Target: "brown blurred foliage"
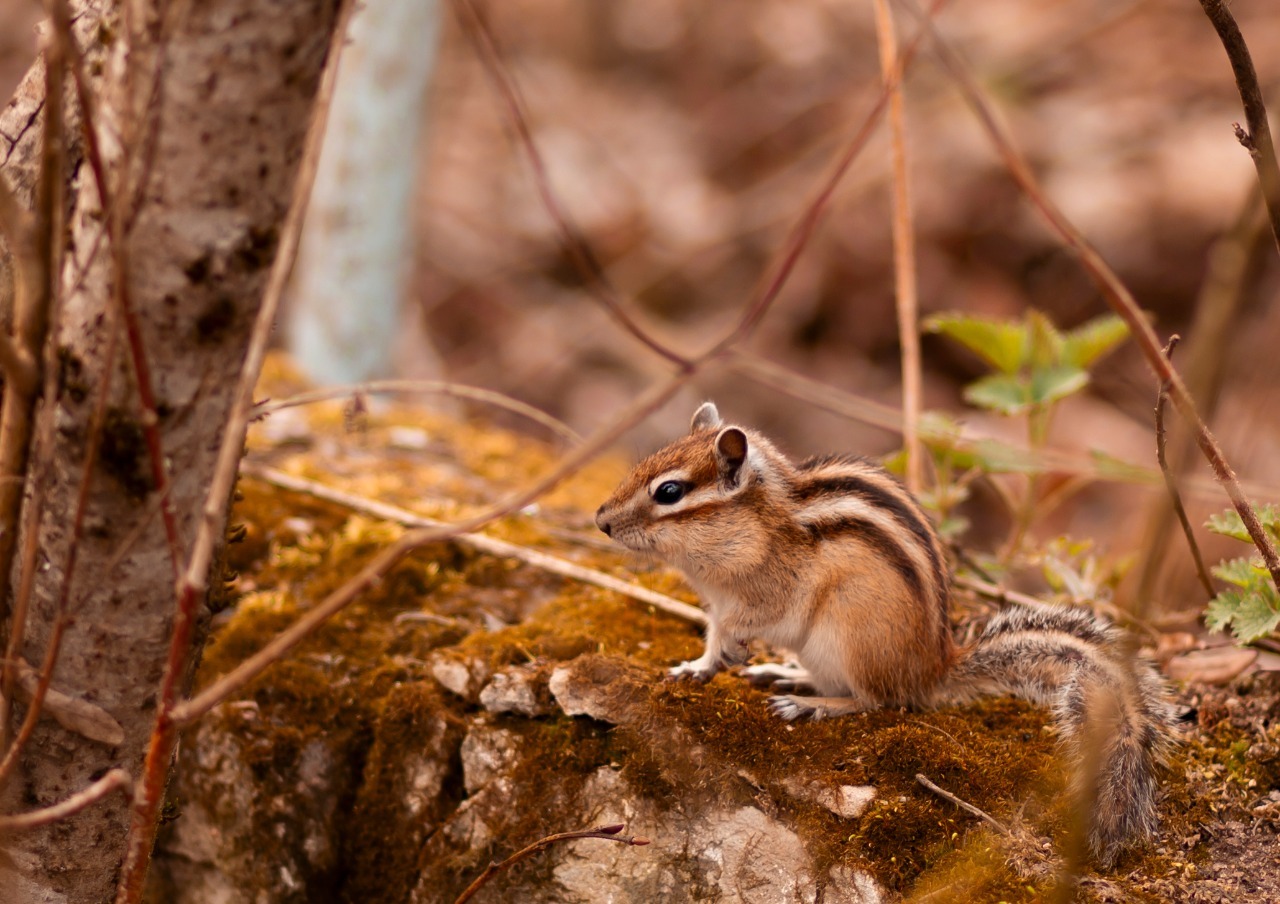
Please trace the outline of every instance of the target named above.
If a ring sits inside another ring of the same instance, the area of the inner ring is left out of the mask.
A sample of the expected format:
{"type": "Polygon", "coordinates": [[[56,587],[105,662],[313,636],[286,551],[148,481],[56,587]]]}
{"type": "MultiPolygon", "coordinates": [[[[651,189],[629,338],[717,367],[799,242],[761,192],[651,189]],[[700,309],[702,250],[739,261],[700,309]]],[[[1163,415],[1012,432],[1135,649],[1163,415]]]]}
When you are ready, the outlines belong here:
{"type": "MultiPolygon", "coordinates": [[[[487,17],[530,112],[530,127],[550,167],[552,184],[639,320],[673,349],[696,353],[728,327],[776,255],[836,154],[862,122],[880,90],[871,4],[849,0],[758,0],[698,5],[669,0],[511,0],[487,5],[487,17]]],[[[1194,0],[955,0],[940,25],[969,60],[1051,194],[1121,274],[1163,334],[1189,331],[1213,245],[1240,215],[1255,175],[1230,126],[1242,116],[1225,54],[1194,0]]],[[[445,27],[423,154],[410,314],[425,328],[400,349],[401,370],[412,375],[421,341],[437,348],[449,379],[506,390],[586,430],[631,399],[668,365],[617,328],[586,290],[559,242],[507,117],[473,50],[444,2],[445,27]]],[[[1098,293],[1016,190],[975,120],[926,48],[906,75],[906,96],[922,314],[949,309],[1009,317],[1036,306],[1066,327],[1105,310],[1098,293]]],[[[829,212],[751,347],[774,361],[848,391],[897,406],[900,386],[890,233],[888,136],[882,128],[841,185],[829,212]]],[[[1280,285],[1273,247],[1257,239],[1226,356],[1222,395],[1211,421],[1238,472],[1258,484],[1280,488],[1280,425],[1269,416],[1280,396],[1280,306],[1269,304],[1280,285]]],[[[896,446],[897,436],[826,414],[723,371],[704,376],[632,438],[637,452],[681,431],[697,399],[714,396],[728,416],[771,430],[796,454],[838,448],[878,454],[896,446]]],[[[1052,444],[1080,452],[1095,447],[1151,467],[1153,380],[1135,350],[1127,346],[1103,363],[1089,393],[1062,406],[1052,444]]],[[[1149,491],[1105,486],[1085,494],[1052,525],[1081,536],[1125,536],[1119,546],[1131,552],[1149,491]]],[[[925,337],[924,407],[963,411],[959,388],[982,372],[978,362],[937,337],[925,337]]],[[[1232,3],[1270,99],[1280,94],[1280,6],[1270,0],[1232,3]]],[[[10,88],[30,60],[38,3],[0,0],[0,87],[10,88]]],[[[1018,438],[1021,427],[970,411],[965,418],[979,432],[1018,438]]],[[[1193,522],[1226,502],[1200,494],[1191,500],[1193,522]]],[[[899,33],[915,32],[899,9],[899,33]]]]}

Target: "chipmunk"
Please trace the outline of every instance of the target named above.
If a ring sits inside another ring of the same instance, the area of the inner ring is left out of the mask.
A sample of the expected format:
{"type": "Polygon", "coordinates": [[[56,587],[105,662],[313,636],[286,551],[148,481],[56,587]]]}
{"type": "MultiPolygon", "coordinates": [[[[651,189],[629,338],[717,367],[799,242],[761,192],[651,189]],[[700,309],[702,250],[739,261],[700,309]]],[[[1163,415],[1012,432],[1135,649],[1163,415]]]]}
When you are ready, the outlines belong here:
{"type": "MultiPolygon", "coordinates": [[[[786,720],[834,716],[887,707],[931,708],[1006,692],[1052,708],[1068,753],[1083,760],[1086,730],[1099,767],[1089,795],[1096,801],[1088,841],[1098,863],[1110,867],[1123,849],[1150,836],[1157,826],[1155,771],[1174,745],[1176,712],[1154,667],[1129,659],[1117,628],[1081,607],[1008,608],[992,618],[973,645],[957,649],[948,619],[950,575],[942,544],[918,502],[892,475],[868,459],[836,455],[794,463],[757,431],[724,423],[715,405],[707,402],[694,413],[690,433],[640,462],[596,513],[596,524],[607,536],[633,551],[650,554],[681,570],[702,599],[709,621],[704,655],[669,669],[670,677],[706,681],[723,669],[747,661],[749,640],[759,639],[794,652],[796,665],[757,664],[744,669],[748,679],[787,692],[769,698],[770,709],[786,720]]],[[[1087,782],[1080,767],[1075,788],[1087,782]]]]}

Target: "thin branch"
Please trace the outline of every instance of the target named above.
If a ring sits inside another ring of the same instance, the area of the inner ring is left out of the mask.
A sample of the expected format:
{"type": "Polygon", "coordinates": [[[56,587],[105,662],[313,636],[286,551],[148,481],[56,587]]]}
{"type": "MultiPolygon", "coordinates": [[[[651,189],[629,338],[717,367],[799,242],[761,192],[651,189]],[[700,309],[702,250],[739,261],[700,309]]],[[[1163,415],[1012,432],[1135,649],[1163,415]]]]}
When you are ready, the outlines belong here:
{"type": "Polygon", "coordinates": [[[996,583],[964,575],[956,575],[952,582],[953,586],[968,590],[983,597],[1005,605],[1014,604],[1032,608],[1053,608],[1051,604],[1030,595],[1007,589],[996,583]]]}
{"type": "Polygon", "coordinates": [[[654,338],[633,319],[585,237],[564,206],[552,186],[546,165],[529,126],[529,116],[487,21],[473,0],[453,0],[454,11],[464,31],[473,44],[507,111],[508,116],[531,167],[538,193],[558,232],[562,245],[592,292],[619,326],[661,357],[681,367],[688,366],[689,361],[654,338]]]}
{"type": "MultiPolygon", "coordinates": [[[[16,291],[13,330],[17,341],[34,360],[40,361],[53,309],[58,306],[60,297],[57,275],[61,272],[66,151],[64,136],[64,107],[65,63],[60,44],[56,40],[45,47],[45,94],[39,180],[36,193],[36,207],[25,242],[12,249],[16,291]]],[[[5,384],[0,424],[0,528],[0,601],[9,597],[9,584],[20,521],[29,535],[19,570],[20,584],[9,619],[9,634],[0,686],[0,747],[7,744],[16,674],[13,665],[24,644],[31,583],[34,579],[35,547],[34,535],[43,504],[43,483],[38,473],[32,481],[28,498],[23,500],[32,455],[31,446],[46,447],[54,418],[43,419],[44,433],[33,437],[34,409],[38,394],[34,385],[25,394],[18,383],[5,384]]],[[[52,406],[56,387],[53,370],[47,367],[41,375],[46,403],[52,406]]]]}
{"type": "Polygon", "coordinates": [[[1160,381],[1169,385],[1168,395],[1183,418],[1192,427],[1201,450],[1240,516],[1254,543],[1260,552],[1276,586],[1280,588],[1280,558],[1216,440],[1197,412],[1195,403],[1180,376],[1165,357],[1154,331],[1128,289],[1092,245],[1049,198],[1003,127],[969,69],[912,0],[898,0],[922,21],[932,37],[940,61],[950,74],[977,115],[1015,181],[1052,228],[1075,253],[1107,302],[1126,323],[1148,363],[1160,381]]]}
{"type": "Polygon", "coordinates": [[[882,76],[885,82],[893,85],[890,97],[889,118],[892,142],[893,188],[893,246],[895,277],[895,296],[901,354],[903,410],[904,481],[910,492],[919,493],[922,487],[923,462],[918,427],[921,410],[921,368],[915,243],[907,158],[905,113],[896,34],[888,0],[875,0],[875,12],[882,76]]]}
{"type": "MultiPolygon", "coordinates": [[[[68,730],[112,747],[118,746],[124,742],[124,730],[118,721],[104,709],[81,698],[72,696],[50,686],[45,691],[43,711],[68,730]]],[[[29,698],[33,698],[40,686],[41,675],[23,659],[17,662],[19,689],[29,698]]]]}
{"type": "MultiPolygon", "coordinates": [[[[477,533],[461,533],[450,537],[451,541],[488,555],[517,560],[536,568],[613,591],[652,606],[658,610],[704,626],[708,620],[702,610],[659,593],[622,581],[596,569],[588,568],[543,552],[477,533]]],[[[241,473],[281,488],[330,502],[377,518],[415,528],[439,529],[449,527],[444,523],[395,506],[347,493],[310,480],[293,476],[278,470],[250,462],[242,464],[241,473]]]]}
{"type": "Polygon", "coordinates": [[[918,783],[937,795],[947,800],[955,805],[980,818],[1002,834],[1008,836],[1013,835],[1009,829],[993,817],[978,807],[963,800],[938,786],[922,774],[917,774],[915,777],[918,783]]]}
{"type": "Polygon", "coordinates": [[[597,827],[593,829],[561,833],[547,836],[526,847],[500,862],[491,862],[486,868],[463,892],[455,901],[455,904],[465,904],[497,873],[559,842],[590,838],[613,841],[631,846],[643,846],[650,843],[649,839],[637,836],[621,835],[624,824],[597,827]]]}
{"type": "MultiPolygon", "coordinates": [[[[1260,186],[1254,181],[1231,227],[1214,242],[1207,255],[1208,267],[1196,297],[1183,368],[1187,385],[1201,407],[1202,417],[1211,422],[1219,402],[1227,358],[1232,347],[1231,337],[1250,284],[1251,265],[1271,235],[1260,186]]],[[[1148,505],[1140,544],[1142,563],[1133,570],[1140,576],[1129,606],[1137,611],[1155,597],[1165,572],[1164,564],[1169,547],[1168,539],[1174,524],[1172,507],[1167,493],[1161,493],[1148,505]]],[[[1182,435],[1171,450],[1169,468],[1184,484],[1201,479],[1188,471],[1188,466],[1197,452],[1193,435],[1182,435]]],[[[1271,498],[1280,493],[1249,489],[1251,495],[1271,498]]]]}
{"type": "Polygon", "coordinates": [[[1200,4],[1219,36],[1229,59],[1241,98],[1248,128],[1247,132],[1236,125],[1237,138],[1249,152],[1256,169],[1270,218],[1274,240],[1280,250],[1280,166],[1277,161],[1266,109],[1251,55],[1235,20],[1223,0],[1200,0],[1200,4]]]}
{"type": "MultiPolygon", "coordinates": [[[[1171,503],[1181,525],[1194,560],[1198,576],[1207,594],[1207,598],[1212,599],[1216,593],[1205,567],[1201,553],[1183,504],[1176,477],[1169,466],[1166,455],[1165,406],[1169,384],[1162,382],[1159,388],[1155,412],[1155,425],[1157,460],[1165,481],[1171,503]]],[[[1173,351],[1180,339],[1179,335],[1173,334],[1164,348],[1165,357],[1171,360],[1173,351]]]]}
{"type": "MultiPolygon", "coordinates": [[[[713,348],[717,351],[730,349],[751,336],[781,292],[826,209],[829,205],[839,184],[874,132],[903,73],[912,61],[927,30],[922,27],[902,51],[899,64],[890,78],[885,79],[880,94],[858,130],[789,234],[772,275],[763,282],[747,306],[735,327],[713,348]]],[[[946,4],[948,0],[934,0],[927,14],[920,14],[930,18],[936,16],[946,4]]]]}
{"type": "Polygon", "coordinates": [[[85,789],[52,806],[26,813],[0,817],[0,835],[37,828],[69,817],[92,805],[117,790],[123,791],[126,795],[132,792],[132,779],[125,770],[117,768],[111,770],[85,789]]]}
{"type": "Polygon", "coordinates": [[[563,422],[533,406],[500,392],[445,381],[403,380],[388,379],[348,385],[323,388],[299,394],[282,400],[258,403],[252,410],[252,419],[288,408],[350,396],[380,393],[432,393],[479,402],[510,411],[534,421],[569,443],[581,443],[582,437],[563,422]]]}
{"type": "Polygon", "coordinates": [[[544,476],[487,510],[462,522],[445,527],[416,529],[404,535],[377,555],[354,577],[309,609],[295,622],[275,636],[263,648],[189,700],[173,708],[170,721],[179,726],[189,724],[245,686],[330,618],[380,579],[405,556],[421,546],[450,539],[461,533],[474,531],[493,520],[523,508],[575,472],[668,400],[698,372],[699,366],[695,364],[695,369],[678,373],[652,387],[618,416],[612,424],[596,433],[581,446],[573,450],[544,476]]]}

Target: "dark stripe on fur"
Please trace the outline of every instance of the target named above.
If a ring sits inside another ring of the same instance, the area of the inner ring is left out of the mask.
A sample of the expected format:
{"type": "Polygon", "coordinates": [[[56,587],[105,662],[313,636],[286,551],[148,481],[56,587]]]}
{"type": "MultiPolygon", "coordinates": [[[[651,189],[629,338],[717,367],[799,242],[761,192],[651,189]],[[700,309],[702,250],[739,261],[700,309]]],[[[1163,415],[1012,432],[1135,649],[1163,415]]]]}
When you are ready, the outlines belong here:
{"type": "MultiPolygon", "coordinates": [[[[869,479],[850,475],[818,478],[799,484],[792,493],[802,504],[826,496],[857,495],[867,500],[870,504],[888,511],[896,521],[908,530],[924,548],[929,559],[933,575],[934,598],[939,604],[945,606],[947,601],[948,573],[937,546],[935,535],[921,514],[915,510],[905,489],[898,488],[898,493],[869,479]]],[[[882,472],[883,477],[897,485],[895,480],[886,472],[882,472]]]]}
{"type": "Polygon", "coordinates": [[[856,518],[849,517],[827,522],[820,522],[806,525],[808,532],[816,539],[832,539],[843,533],[853,533],[873,546],[907,581],[916,597],[923,597],[926,591],[925,581],[908,554],[894,538],[874,523],[856,518]]]}

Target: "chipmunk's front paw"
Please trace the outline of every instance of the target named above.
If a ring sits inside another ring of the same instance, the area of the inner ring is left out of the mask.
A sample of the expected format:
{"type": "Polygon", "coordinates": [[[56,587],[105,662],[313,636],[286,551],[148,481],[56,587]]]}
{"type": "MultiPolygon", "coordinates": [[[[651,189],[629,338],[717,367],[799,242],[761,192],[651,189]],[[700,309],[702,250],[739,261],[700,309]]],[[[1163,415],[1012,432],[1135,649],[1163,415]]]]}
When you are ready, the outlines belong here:
{"type": "Polygon", "coordinates": [[[667,680],[689,680],[704,684],[712,679],[719,670],[715,665],[709,664],[702,659],[698,659],[681,663],[669,669],[667,675],[667,680]]]}
{"type": "Polygon", "coordinates": [[[796,664],[763,663],[745,667],[741,672],[753,686],[768,688],[782,692],[813,693],[814,686],[809,672],[796,664]]]}
{"type": "Polygon", "coordinates": [[[771,712],[787,721],[794,721],[798,719],[807,717],[820,718],[822,714],[821,710],[805,702],[804,698],[790,695],[771,696],[768,701],[768,707],[771,712]]]}

